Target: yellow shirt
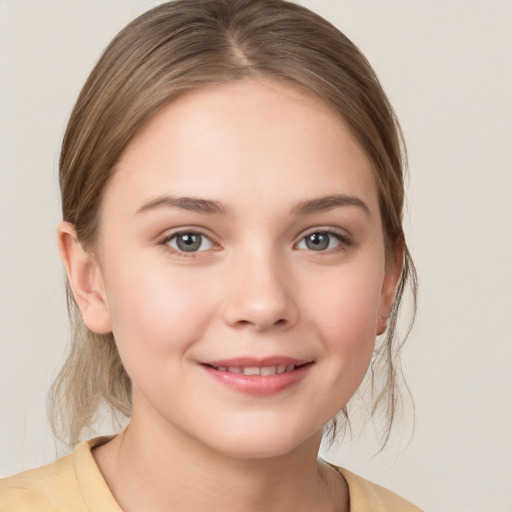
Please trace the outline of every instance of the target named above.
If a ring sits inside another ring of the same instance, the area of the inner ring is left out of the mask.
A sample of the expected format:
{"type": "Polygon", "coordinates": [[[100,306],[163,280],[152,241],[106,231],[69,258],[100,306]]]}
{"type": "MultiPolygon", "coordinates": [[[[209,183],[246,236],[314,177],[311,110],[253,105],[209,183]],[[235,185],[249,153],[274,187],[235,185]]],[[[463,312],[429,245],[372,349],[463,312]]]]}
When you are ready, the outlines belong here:
{"type": "MultiPolygon", "coordinates": [[[[93,447],[106,442],[106,437],[93,439],[79,444],[72,453],[51,464],[0,480],[0,512],[122,512],[101,474],[91,453],[93,447]]],[[[350,512],[422,512],[418,508],[385,488],[372,483],[342,468],[337,468],[348,483],[350,499],[350,512]]]]}

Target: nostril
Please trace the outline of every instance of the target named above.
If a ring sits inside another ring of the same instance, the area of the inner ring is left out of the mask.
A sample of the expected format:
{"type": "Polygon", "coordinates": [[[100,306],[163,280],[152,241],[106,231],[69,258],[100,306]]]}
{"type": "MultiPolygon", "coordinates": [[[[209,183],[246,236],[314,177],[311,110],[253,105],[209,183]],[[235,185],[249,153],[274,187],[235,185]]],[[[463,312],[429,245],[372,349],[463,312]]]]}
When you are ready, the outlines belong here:
{"type": "Polygon", "coordinates": [[[253,325],[260,328],[263,326],[263,328],[278,327],[284,326],[288,324],[288,320],[281,318],[274,322],[268,322],[268,323],[261,321],[258,322],[249,320],[241,319],[235,322],[234,326],[241,328],[253,325]]]}

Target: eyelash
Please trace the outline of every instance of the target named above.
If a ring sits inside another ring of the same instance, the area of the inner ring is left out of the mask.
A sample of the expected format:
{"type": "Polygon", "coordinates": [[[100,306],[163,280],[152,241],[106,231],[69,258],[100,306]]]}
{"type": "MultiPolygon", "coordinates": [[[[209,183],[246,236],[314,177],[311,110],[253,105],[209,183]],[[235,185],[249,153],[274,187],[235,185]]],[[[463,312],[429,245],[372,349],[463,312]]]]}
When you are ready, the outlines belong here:
{"type": "MultiPolygon", "coordinates": [[[[309,250],[311,253],[317,252],[322,254],[339,252],[344,251],[353,245],[353,241],[349,236],[340,234],[341,233],[328,229],[318,229],[318,228],[303,235],[299,241],[293,245],[298,250],[307,250],[309,249],[298,249],[297,246],[313,235],[321,235],[336,239],[338,243],[335,247],[328,248],[325,250],[316,251],[312,249],[309,250]]],[[[174,232],[168,235],[159,242],[159,245],[163,246],[174,255],[184,258],[190,258],[197,257],[198,253],[206,251],[204,250],[187,252],[171,247],[170,243],[174,238],[185,235],[191,235],[200,236],[204,242],[206,238],[213,247],[217,246],[211,239],[211,238],[200,231],[191,229],[174,232]]]]}

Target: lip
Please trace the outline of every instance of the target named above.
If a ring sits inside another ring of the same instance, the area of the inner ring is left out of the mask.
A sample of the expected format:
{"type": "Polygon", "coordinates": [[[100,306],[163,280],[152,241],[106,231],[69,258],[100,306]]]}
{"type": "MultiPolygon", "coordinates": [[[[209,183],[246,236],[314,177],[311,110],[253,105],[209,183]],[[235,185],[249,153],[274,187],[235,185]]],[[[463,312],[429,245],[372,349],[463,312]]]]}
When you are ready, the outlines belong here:
{"type": "Polygon", "coordinates": [[[200,366],[207,374],[218,382],[231,389],[238,392],[254,395],[270,395],[278,393],[290,387],[299,383],[307,374],[314,364],[314,361],[298,359],[284,356],[273,356],[264,358],[244,357],[200,362],[200,366]],[[289,366],[291,365],[297,366],[294,370],[268,375],[246,375],[242,373],[236,373],[218,369],[221,368],[235,367],[250,368],[260,368],[276,366],[289,366]]]}
{"type": "Polygon", "coordinates": [[[258,368],[270,366],[285,365],[289,365],[293,364],[297,366],[301,366],[312,361],[283,356],[278,356],[272,356],[260,358],[250,357],[241,357],[218,360],[201,361],[201,364],[219,367],[258,367],[258,368]]]}

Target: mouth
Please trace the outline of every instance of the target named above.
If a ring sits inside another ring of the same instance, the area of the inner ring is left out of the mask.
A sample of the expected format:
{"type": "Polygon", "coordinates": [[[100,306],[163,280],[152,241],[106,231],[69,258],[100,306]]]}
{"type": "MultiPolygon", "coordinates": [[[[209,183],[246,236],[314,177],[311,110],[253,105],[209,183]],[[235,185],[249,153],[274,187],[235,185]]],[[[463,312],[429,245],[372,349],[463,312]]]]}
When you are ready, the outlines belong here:
{"type": "Polygon", "coordinates": [[[272,357],[261,359],[247,358],[202,362],[200,364],[210,376],[223,385],[228,387],[237,392],[254,395],[271,395],[298,384],[305,378],[314,364],[314,360],[299,360],[287,357],[272,357]]]}
{"type": "Polygon", "coordinates": [[[264,366],[218,366],[206,364],[208,366],[218,371],[238,374],[242,374],[248,376],[269,376],[281,374],[294,371],[295,369],[310,363],[305,363],[303,364],[284,364],[264,366]]]}

